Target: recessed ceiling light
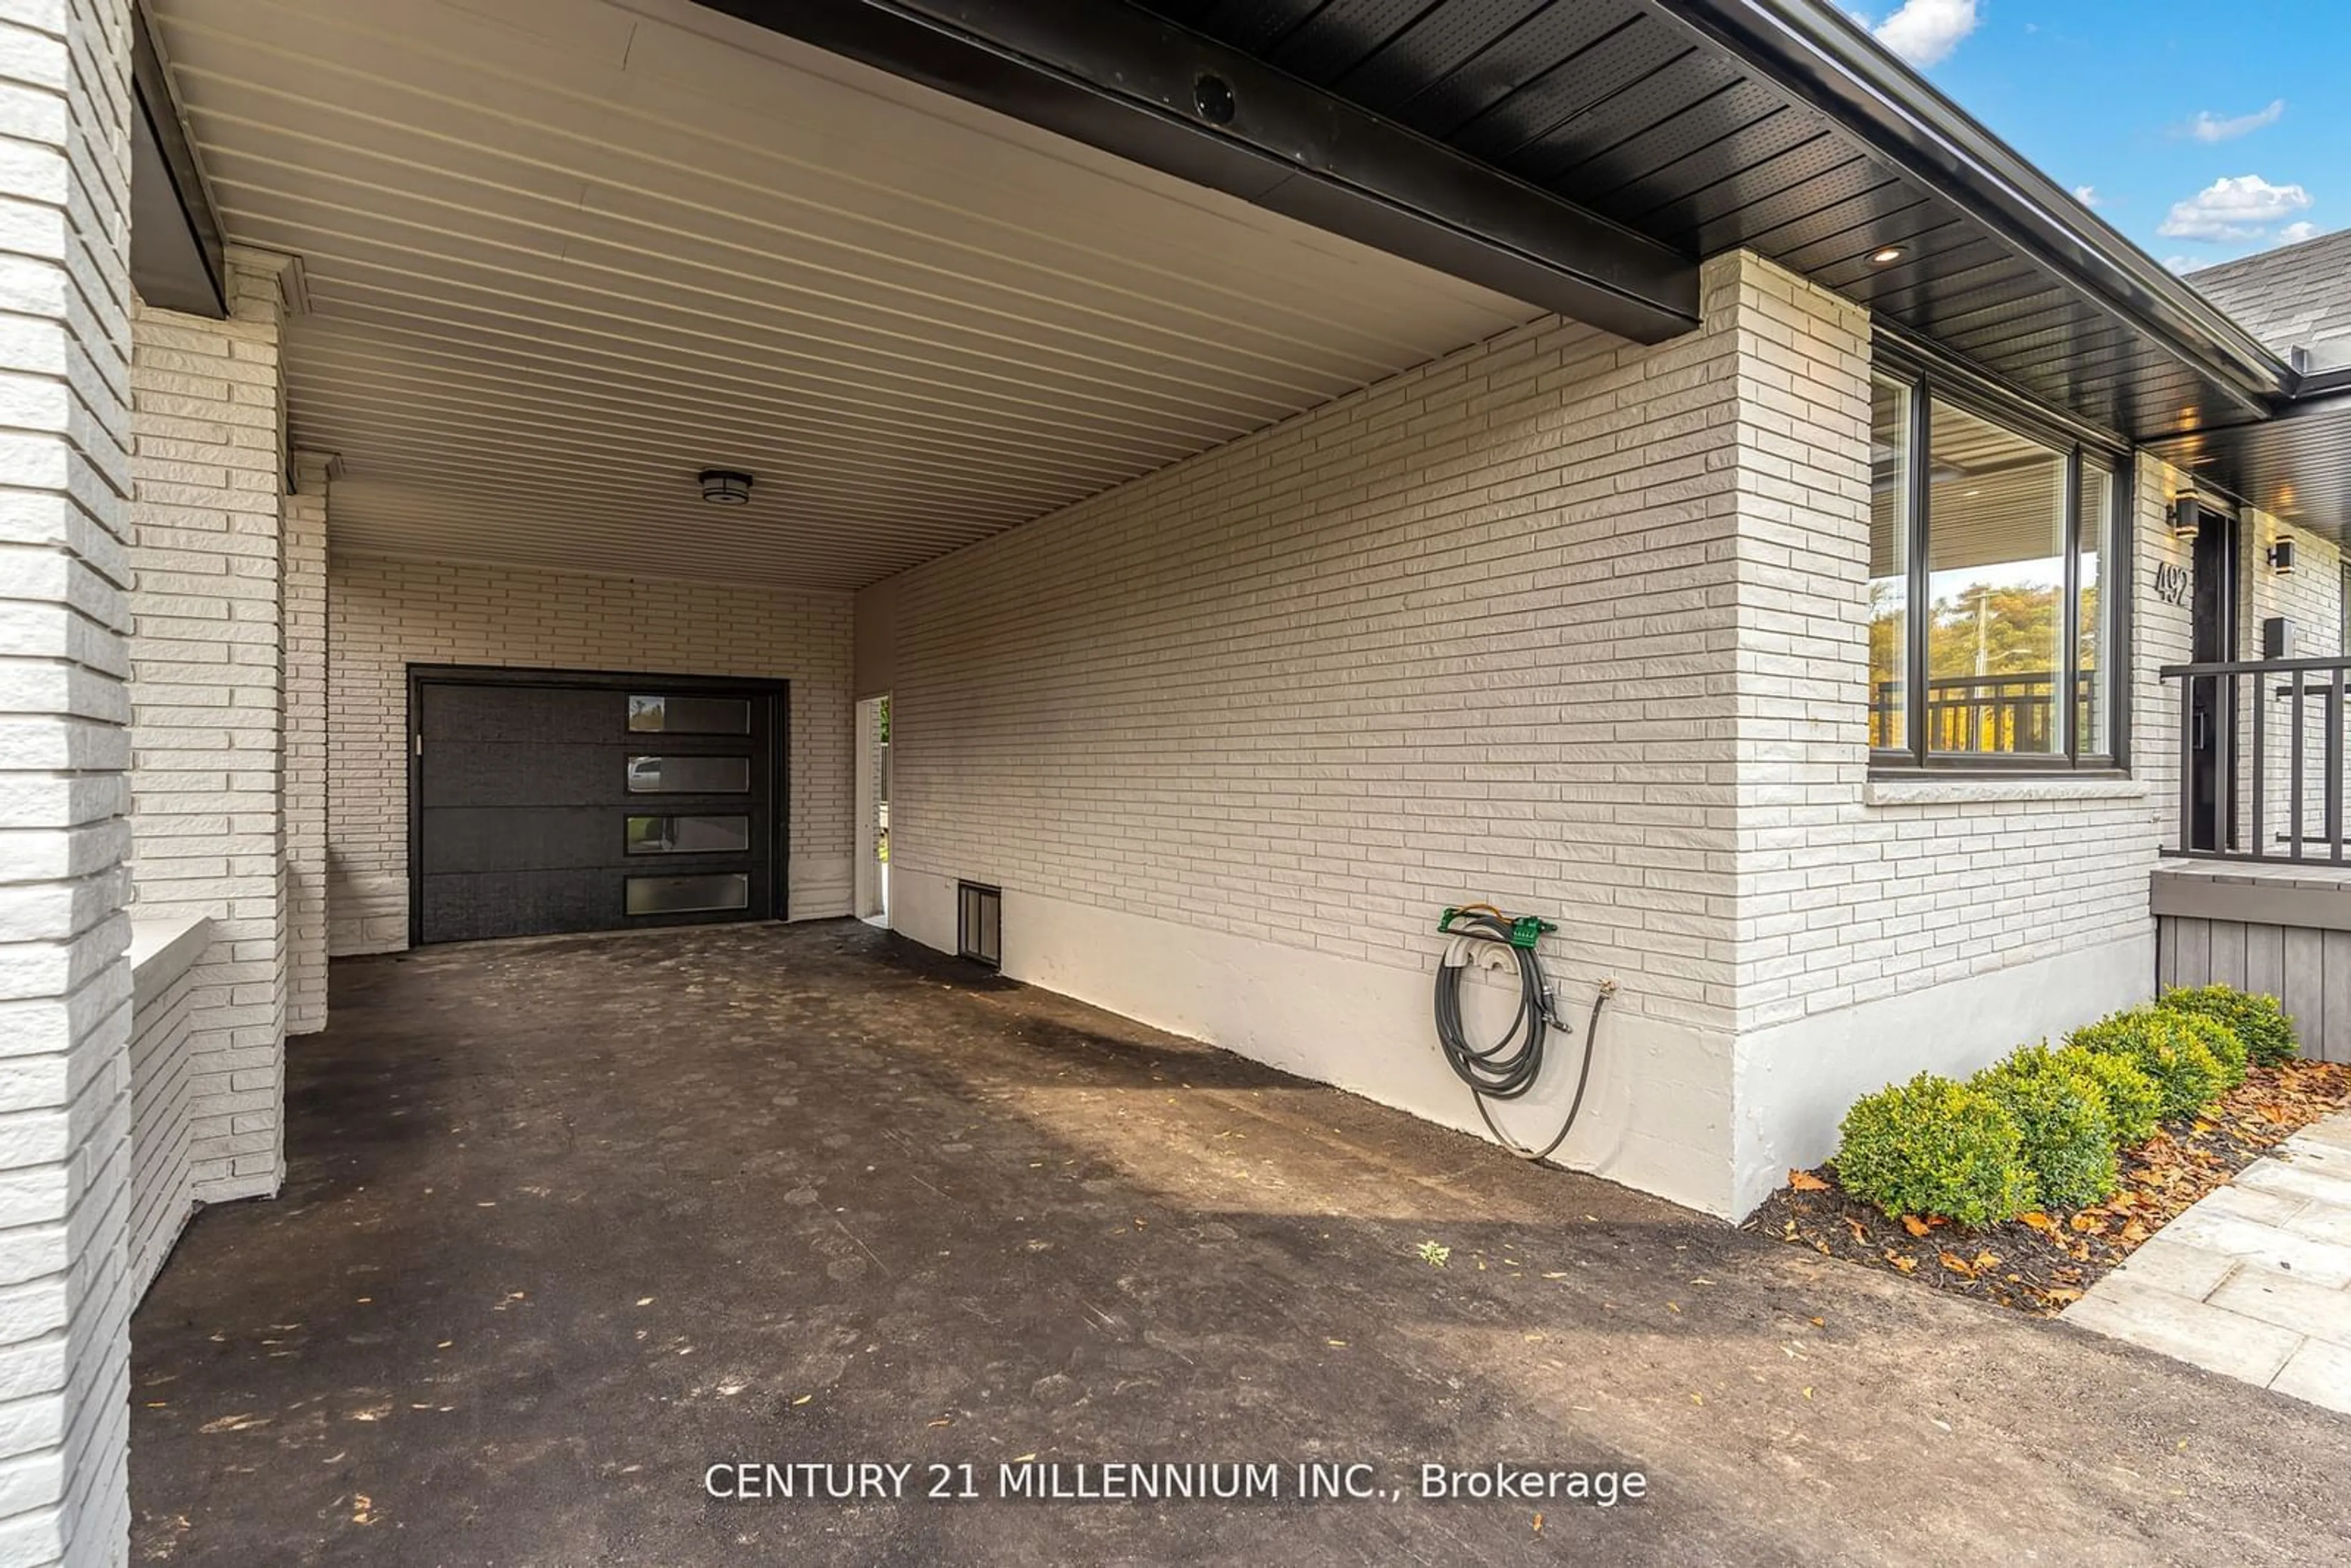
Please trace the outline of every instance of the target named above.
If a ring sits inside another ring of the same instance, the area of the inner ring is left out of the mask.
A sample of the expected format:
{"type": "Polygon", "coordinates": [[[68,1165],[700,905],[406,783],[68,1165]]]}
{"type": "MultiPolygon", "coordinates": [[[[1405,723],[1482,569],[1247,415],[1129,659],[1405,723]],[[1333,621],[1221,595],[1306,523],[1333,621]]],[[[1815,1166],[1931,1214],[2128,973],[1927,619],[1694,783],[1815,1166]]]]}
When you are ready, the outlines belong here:
{"type": "Polygon", "coordinates": [[[697,476],[702,498],[707,503],[716,505],[738,506],[748,504],[754,476],[745,472],[708,468],[697,476]]]}
{"type": "Polygon", "coordinates": [[[1869,258],[1873,263],[1883,266],[1890,264],[1901,258],[1906,252],[1899,246],[1886,246],[1871,253],[1869,258]]]}

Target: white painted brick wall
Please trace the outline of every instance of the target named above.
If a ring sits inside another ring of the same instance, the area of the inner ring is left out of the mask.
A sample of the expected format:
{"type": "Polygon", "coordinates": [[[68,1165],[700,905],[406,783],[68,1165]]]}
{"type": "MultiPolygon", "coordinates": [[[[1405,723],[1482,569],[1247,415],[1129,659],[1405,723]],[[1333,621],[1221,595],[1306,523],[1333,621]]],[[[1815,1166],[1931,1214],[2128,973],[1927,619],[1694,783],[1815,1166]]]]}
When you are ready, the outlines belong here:
{"type": "Polygon", "coordinates": [[[850,914],[852,900],[852,599],[848,594],[570,574],[481,565],[330,557],[329,574],[329,948],[336,955],[396,950],[407,945],[406,669],[410,664],[451,664],[780,678],[789,680],[789,915],[796,920],[850,914]]]}
{"type": "Polygon", "coordinates": [[[2244,517],[2246,577],[2245,656],[2259,657],[2261,622],[2281,614],[2294,622],[2297,657],[2331,657],[2342,652],[2342,553],[2337,547],[2258,510],[2249,510],[2244,517]],[[2280,541],[2291,539],[2295,550],[2295,568],[2290,575],[2278,575],[2267,563],[2267,552],[2280,541]]]}
{"type": "Polygon", "coordinates": [[[1556,948],[1575,977],[1622,977],[1624,1009],[1703,1025],[1727,1022],[1732,1005],[1730,755],[1732,340],[1718,328],[1651,350],[1552,319],[1489,341],[906,574],[896,590],[892,873],[959,877],[1407,969],[1431,970],[1439,908],[1479,900],[1558,917],[1556,948]]]}
{"type": "Polygon", "coordinates": [[[328,760],[327,536],[332,459],[326,453],[298,452],[293,455],[295,489],[284,500],[285,803],[289,947],[286,1029],[288,1035],[313,1032],[324,1027],[328,1017],[327,925],[327,819],[328,760]]]}
{"type": "Polygon", "coordinates": [[[1743,541],[1750,565],[1741,635],[1740,1028],[1747,1030],[1907,993],[2069,950],[2099,946],[2147,925],[2147,876],[2156,847],[2145,790],[2107,785],[2005,783],[1978,779],[1871,786],[1866,742],[1869,405],[1865,361],[1848,350],[1867,334],[1863,312],[1844,300],[1771,269],[1761,274],[1755,305],[1750,401],[1773,414],[1749,425],[1763,453],[1747,464],[1776,514],[1748,508],[1760,521],[1743,541]]]}
{"type": "Polygon", "coordinates": [[[275,1193],[283,1176],[283,1056],[288,928],[284,857],[281,499],[284,468],[278,414],[279,302],[274,272],[232,261],[230,319],[221,321],[144,308],[133,312],[137,541],[133,552],[133,894],[141,917],[202,915],[214,919],[214,944],[193,972],[188,1190],[202,1202],[275,1193]]]}
{"type": "MultiPolygon", "coordinates": [[[[1739,1037],[2080,953],[2085,1007],[2113,988],[2115,945],[2145,938],[2155,835],[2147,789],[2131,782],[1871,784],[1865,735],[1869,329],[1865,312],[1760,260],[1726,256],[1708,266],[1705,329],[1650,350],[1552,320],[1497,339],[892,580],[889,614],[893,671],[893,895],[969,877],[1007,890],[1407,971],[1430,968],[1436,910],[1472,899],[1555,915],[1568,985],[1617,977],[1622,1012],[1739,1037]]],[[[1709,1090],[1699,1069],[1646,1058],[1631,1096],[1743,1094],[1736,1114],[1787,1127],[1767,1098],[1795,1092],[1788,1074],[1746,1061],[1709,1090]]],[[[1731,1203],[1731,1134],[1696,1129],[1675,1158],[1718,1165],[1680,1190],[1731,1203]]],[[[1863,1061],[1856,1093],[1911,1070],[1897,1040],[1863,1061]]],[[[1350,1082],[1384,1094],[1383,1068],[1345,1052],[1350,1082]]],[[[1075,975],[1063,954],[1029,953],[1028,973],[1075,975]]],[[[1115,983],[1087,976],[1093,996],[1116,1007],[1115,983]]],[[[1233,1040],[1293,1061],[1284,1042],[1233,1040]]]]}
{"type": "Polygon", "coordinates": [[[1472,896],[1566,914],[1562,948],[1595,971],[1635,977],[1628,1006],[1745,1029],[1962,977],[2144,919],[2151,838],[2143,794],[2092,800],[2012,788],[1916,805],[1869,804],[1865,720],[1868,322],[1857,307],[1753,261],[1708,285],[1736,290],[1736,333],[1641,353],[1557,322],[1510,336],[900,579],[893,857],[902,866],[1100,900],[1401,964],[1426,965],[1433,909],[1472,896]]]}
{"type": "Polygon", "coordinates": [[[118,1563],[127,1557],[129,1036],[131,995],[125,897],[129,539],[131,495],[127,246],[129,115],[127,0],[0,4],[0,119],[9,136],[0,167],[0,381],[11,413],[0,439],[0,1563],[118,1563]]]}

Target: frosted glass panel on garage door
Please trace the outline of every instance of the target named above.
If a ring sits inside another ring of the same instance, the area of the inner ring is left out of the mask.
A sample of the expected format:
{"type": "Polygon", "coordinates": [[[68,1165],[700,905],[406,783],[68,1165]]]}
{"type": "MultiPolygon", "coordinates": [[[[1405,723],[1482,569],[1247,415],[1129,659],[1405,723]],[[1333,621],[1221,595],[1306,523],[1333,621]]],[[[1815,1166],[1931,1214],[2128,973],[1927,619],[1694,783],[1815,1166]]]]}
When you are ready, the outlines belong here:
{"type": "Polygon", "coordinates": [[[632,732],[695,735],[747,735],[751,733],[751,704],[746,698],[659,695],[631,695],[628,699],[628,727],[632,732]]]}
{"type": "Polygon", "coordinates": [[[627,766],[627,791],[632,794],[714,794],[747,792],[750,781],[749,758],[737,756],[630,756],[627,766]]]}

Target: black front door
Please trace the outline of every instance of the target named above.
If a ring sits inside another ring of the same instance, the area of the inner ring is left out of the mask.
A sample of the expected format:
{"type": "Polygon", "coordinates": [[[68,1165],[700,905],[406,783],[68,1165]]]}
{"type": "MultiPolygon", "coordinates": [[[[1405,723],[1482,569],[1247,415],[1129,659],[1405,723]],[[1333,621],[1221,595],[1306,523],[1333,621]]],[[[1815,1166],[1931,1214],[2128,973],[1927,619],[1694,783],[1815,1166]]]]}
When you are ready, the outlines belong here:
{"type": "Polygon", "coordinates": [[[778,911],[780,829],[774,744],[782,732],[780,687],[760,683],[418,669],[412,673],[412,936],[420,943],[771,917],[778,911]]]}
{"type": "MultiPolygon", "coordinates": [[[[2204,677],[2190,682],[2190,849],[2217,851],[2230,847],[2234,838],[2231,757],[2234,719],[2235,681],[2222,677],[2204,677]]],[[[2197,663],[2222,662],[2237,657],[2236,611],[2239,531],[2235,518],[2207,509],[2202,514],[2192,551],[2192,660],[2197,663]]]]}

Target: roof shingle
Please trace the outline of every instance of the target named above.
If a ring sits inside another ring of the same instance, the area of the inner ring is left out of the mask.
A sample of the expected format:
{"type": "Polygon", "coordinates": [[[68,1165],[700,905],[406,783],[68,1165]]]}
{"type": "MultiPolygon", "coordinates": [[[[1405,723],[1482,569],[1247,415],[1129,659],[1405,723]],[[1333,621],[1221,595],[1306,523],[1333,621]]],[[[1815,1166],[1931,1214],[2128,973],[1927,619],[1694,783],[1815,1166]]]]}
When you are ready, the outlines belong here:
{"type": "Polygon", "coordinates": [[[2240,325],[2283,355],[2298,347],[2310,350],[2313,369],[2351,363],[2351,228],[2189,273],[2185,279],[2240,325]]]}

